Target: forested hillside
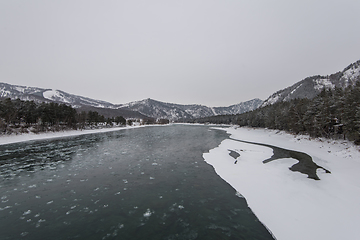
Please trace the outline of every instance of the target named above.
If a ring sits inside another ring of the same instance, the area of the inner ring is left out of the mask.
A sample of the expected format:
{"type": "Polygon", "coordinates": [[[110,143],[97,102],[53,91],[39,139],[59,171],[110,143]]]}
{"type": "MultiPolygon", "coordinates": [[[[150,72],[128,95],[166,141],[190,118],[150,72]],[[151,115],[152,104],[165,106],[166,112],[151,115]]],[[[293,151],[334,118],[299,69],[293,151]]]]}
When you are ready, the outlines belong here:
{"type": "Polygon", "coordinates": [[[360,145],[360,82],[358,81],[355,86],[349,86],[346,88],[323,89],[314,99],[295,99],[285,102],[280,102],[257,109],[253,111],[238,115],[229,115],[198,119],[193,122],[202,123],[229,124],[236,124],[240,126],[248,126],[284,130],[298,134],[300,133],[307,134],[314,137],[339,138],[343,138],[351,140],[360,145]]]}
{"type": "Polygon", "coordinates": [[[89,127],[96,127],[99,125],[103,126],[122,125],[126,125],[126,120],[121,116],[110,118],[106,118],[95,111],[82,112],[78,112],[72,107],[68,105],[51,102],[52,103],[37,103],[33,101],[13,100],[7,98],[0,101],[0,134],[23,133],[31,132],[56,131],[68,129],[83,129],[89,127]]]}

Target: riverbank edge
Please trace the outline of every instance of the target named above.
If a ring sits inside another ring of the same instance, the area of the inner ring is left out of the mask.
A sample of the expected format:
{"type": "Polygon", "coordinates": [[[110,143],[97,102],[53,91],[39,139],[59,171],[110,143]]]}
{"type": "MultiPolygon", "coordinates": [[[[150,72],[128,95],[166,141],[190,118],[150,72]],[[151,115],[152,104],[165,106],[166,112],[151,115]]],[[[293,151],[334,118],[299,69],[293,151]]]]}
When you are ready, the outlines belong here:
{"type": "MultiPolygon", "coordinates": [[[[207,126],[203,124],[198,124],[176,123],[172,123],[170,124],[155,124],[139,125],[115,127],[98,128],[94,129],[76,130],[67,130],[50,132],[30,133],[15,134],[5,135],[0,135],[0,145],[4,145],[16,143],[29,141],[49,139],[67,137],[84,135],[88,134],[92,134],[108,132],[124,130],[128,129],[132,129],[146,127],[157,127],[173,125],[190,125],[194,126],[199,125],[207,126]]],[[[225,125],[228,127],[230,125],[225,125]]],[[[215,125],[218,126],[220,125],[215,125]]]]}
{"type": "Polygon", "coordinates": [[[315,162],[331,170],[331,174],[326,173],[319,168],[318,173],[322,176],[320,181],[315,181],[307,178],[303,174],[293,173],[288,169],[289,165],[294,163],[294,159],[288,158],[265,164],[261,163],[265,159],[240,158],[235,166],[233,159],[229,154],[229,149],[241,149],[245,146],[239,146],[230,140],[224,140],[220,146],[203,155],[204,161],[213,166],[218,175],[226,181],[237,191],[246,198],[249,206],[260,220],[278,240],[294,239],[338,239],[342,237],[349,239],[360,237],[360,230],[355,223],[360,221],[360,207],[357,203],[360,198],[360,178],[357,173],[360,168],[360,148],[356,145],[349,141],[325,139],[315,139],[305,135],[293,135],[284,131],[246,127],[237,128],[233,126],[226,129],[220,128],[213,128],[226,131],[232,138],[277,146],[291,150],[305,152],[312,156],[315,162]]]}
{"type": "Polygon", "coordinates": [[[117,131],[129,129],[133,129],[138,128],[152,126],[160,126],[158,125],[139,125],[137,126],[133,126],[105,128],[94,129],[80,130],[68,130],[52,132],[34,133],[26,133],[14,135],[4,135],[0,136],[0,145],[4,145],[16,143],[29,141],[40,140],[60,138],[67,137],[84,135],[91,134],[101,133],[117,131]]]}

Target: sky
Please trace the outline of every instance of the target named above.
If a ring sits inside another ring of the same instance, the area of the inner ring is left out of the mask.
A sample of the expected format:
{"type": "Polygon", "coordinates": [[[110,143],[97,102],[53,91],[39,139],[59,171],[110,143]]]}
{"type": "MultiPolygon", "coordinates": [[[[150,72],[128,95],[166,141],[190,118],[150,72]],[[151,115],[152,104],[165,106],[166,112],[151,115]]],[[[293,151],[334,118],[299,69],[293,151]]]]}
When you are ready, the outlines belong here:
{"type": "Polygon", "coordinates": [[[150,98],[166,102],[185,104],[200,104],[210,106],[227,106],[256,98],[265,99],[278,90],[285,88],[309,76],[318,75],[328,75],[342,70],[351,63],[360,59],[360,0],[207,0],[109,0],[105,1],[81,0],[40,0],[24,1],[0,0],[0,82],[12,84],[62,90],[69,93],[118,104],[150,98]]]}

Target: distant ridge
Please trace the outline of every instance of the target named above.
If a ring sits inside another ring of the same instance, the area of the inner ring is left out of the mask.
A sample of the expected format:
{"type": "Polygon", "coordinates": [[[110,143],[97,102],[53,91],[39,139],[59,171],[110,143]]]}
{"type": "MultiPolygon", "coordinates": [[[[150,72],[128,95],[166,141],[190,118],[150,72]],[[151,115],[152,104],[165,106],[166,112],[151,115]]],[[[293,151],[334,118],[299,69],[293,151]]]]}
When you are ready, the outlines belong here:
{"type": "Polygon", "coordinates": [[[278,102],[287,101],[297,98],[306,98],[311,99],[321,92],[321,90],[325,88],[329,88],[333,89],[336,87],[345,88],[348,86],[354,86],[356,82],[360,80],[360,60],[351,64],[341,71],[327,76],[322,76],[318,75],[316,76],[308,77],[298,82],[291,86],[276,92],[269,97],[263,102],[262,106],[271,105],[278,102]]]}
{"type": "Polygon", "coordinates": [[[131,110],[139,112],[150,117],[157,118],[164,118],[175,121],[181,119],[189,119],[200,118],[218,115],[234,114],[238,114],[253,110],[257,108],[261,105],[263,101],[259,99],[255,99],[237,104],[226,107],[206,107],[208,106],[194,104],[190,105],[184,105],[178,104],[161,102],[149,98],[141,101],[132,102],[127,104],[122,105],[121,108],[131,109],[131,110]]]}
{"type": "Polygon", "coordinates": [[[96,111],[105,116],[106,117],[122,116],[126,118],[163,118],[175,121],[182,119],[190,119],[199,118],[217,115],[232,114],[238,114],[256,109],[258,107],[262,104],[262,100],[258,99],[255,99],[226,107],[209,107],[195,104],[189,105],[184,105],[157,101],[149,98],[144,100],[132,102],[125,104],[113,104],[105,101],[97,100],[72,94],[59,90],[13,85],[5,83],[0,83],[0,98],[6,98],[26,100],[32,100],[36,102],[51,102],[64,103],[72,106],[79,111],[96,111]]]}
{"type": "Polygon", "coordinates": [[[71,94],[65,92],[60,90],[46,89],[34,87],[29,87],[9,84],[0,82],[0,98],[7,98],[34,101],[39,103],[44,102],[49,102],[64,103],[70,105],[78,110],[78,112],[85,111],[96,111],[98,112],[106,117],[111,117],[122,116],[126,118],[139,118],[143,119],[147,117],[138,112],[132,111],[128,109],[117,109],[116,105],[103,101],[88,98],[71,94]]]}

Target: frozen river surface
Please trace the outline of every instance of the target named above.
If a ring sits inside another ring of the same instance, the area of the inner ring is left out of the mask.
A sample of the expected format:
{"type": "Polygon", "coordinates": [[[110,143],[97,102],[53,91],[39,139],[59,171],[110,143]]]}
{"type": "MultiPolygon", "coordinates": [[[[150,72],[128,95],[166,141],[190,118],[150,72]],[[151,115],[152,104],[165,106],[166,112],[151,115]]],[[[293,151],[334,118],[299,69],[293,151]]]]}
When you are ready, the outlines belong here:
{"type": "Polygon", "coordinates": [[[215,173],[214,168],[204,162],[203,153],[218,146],[228,136],[225,131],[216,130],[203,126],[186,126],[177,125],[162,127],[150,127],[55,139],[12,144],[0,146],[0,239],[225,239],[273,239],[271,235],[251,211],[248,207],[245,199],[215,173]]]}

